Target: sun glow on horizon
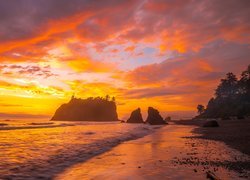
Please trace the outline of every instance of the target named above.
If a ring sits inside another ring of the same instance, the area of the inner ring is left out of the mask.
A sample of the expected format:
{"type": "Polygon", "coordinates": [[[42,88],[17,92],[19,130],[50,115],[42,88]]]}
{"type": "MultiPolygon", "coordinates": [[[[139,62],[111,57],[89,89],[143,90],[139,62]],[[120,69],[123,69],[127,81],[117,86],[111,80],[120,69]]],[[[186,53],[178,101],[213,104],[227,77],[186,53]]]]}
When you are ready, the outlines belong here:
{"type": "Polygon", "coordinates": [[[193,115],[198,103],[207,103],[220,79],[228,72],[240,73],[249,63],[250,49],[250,37],[247,5],[240,4],[236,1],[229,4],[222,2],[216,3],[196,1],[177,2],[139,1],[121,1],[113,3],[110,1],[81,3],[73,0],[72,2],[44,2],[45,6],[41,6],[35,1],[24,7],[21,1],[12,7],[4,3],[2,7],[8,9],[1,20],[0,35],[0,113],[8,114],[32,114],[51,115],[60,104],[68,102],[73,93],[82,98],[110,95],[116,97],[118,113],[120,118],[126,118],[131,111],[139,106],[146,112],[147,106],[153,106],[160,110],[162,114],[166,115],[170,113],[193,115]],[[14,6],[20,8],[15,10],[14,6]],[[192,13],[189,11],[192,6],[192,13]]]}

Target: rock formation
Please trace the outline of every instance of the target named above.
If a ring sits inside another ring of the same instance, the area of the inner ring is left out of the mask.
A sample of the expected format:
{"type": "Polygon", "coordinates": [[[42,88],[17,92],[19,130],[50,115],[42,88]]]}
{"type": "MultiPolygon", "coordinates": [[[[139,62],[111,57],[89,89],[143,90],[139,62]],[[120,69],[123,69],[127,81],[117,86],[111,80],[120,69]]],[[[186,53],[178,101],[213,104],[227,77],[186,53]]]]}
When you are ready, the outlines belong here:
{"type": "Polygon", "coordinates": [[[109,101],[108,99],[100,98],[101,97],[93,98],[92,97],[85,99],[83,99],[72,97],[72,99],[67,103],[60,106],[56,111],[54,115],[51,120],[72,121],[116,121],[118,120],[118,116],[116,110],[116,103],[113,101],[109,101]]]}
{"type": "Polygon", "coordinates": [[[210,120],[210,121],[205,122],[203,126],[204,127],[219,127],[219,126],[218,122],[214,120],[210,120]]]}
{"type": "Polygon", "coordinates": [[[169,116],[165,118],[165,121],[171,121],[171,117],[169,116]]]}
{"type": "Polygon", "coordinates": [[[146,122],[147,123],[149,123],[151,125],[159,125],[166,124],[166,123],[163,119],[161,115],[160,115],[158,110],[151,107],[149,107],[148,110],[148,116],[146,122]]]}
{"type": "Polygon", "coordinates": [[[139,107],[138,109],[137,109],[132,112],[130,117],[127,121],[127,123],[144,123],[141,113],[141,111],[139,107]]]}
{"type": "Polygon", "coordinates": [[[167,125],[168,123],[169,122],[171,121],[171,117],[169,116],[164,119],[164,120],[166,123],[167,125]]]}

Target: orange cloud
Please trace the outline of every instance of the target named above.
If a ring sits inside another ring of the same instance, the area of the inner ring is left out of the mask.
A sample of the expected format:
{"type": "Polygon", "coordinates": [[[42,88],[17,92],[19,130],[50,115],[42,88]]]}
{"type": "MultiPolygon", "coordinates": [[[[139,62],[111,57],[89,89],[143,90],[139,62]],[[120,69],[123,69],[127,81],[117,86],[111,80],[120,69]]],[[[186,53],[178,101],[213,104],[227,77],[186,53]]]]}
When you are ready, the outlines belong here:
{"type": "Polygon", "coordinates": [[[160,0],[136,1],[131,0],[125,1],[86,1],[86,3],[79,3],[79,1],[71,0],[70,2],[46,1],[43,7],[35,1],[30,1],[28,6],[21,1],[10,6],[8,1],[0,2],[0,10],[2,14],[0,33],[0,89],[0,105],[4,111],[15,112],[13,107],[6,105],[9,96],[13,101],[13,105],[23,103],[25,107],[18,106],[18,111],[32,112],[32,108],[37,112],[44,112],[48,113],[52,111],[45,107],[49,99],[54,99],[50,109],[54,108],[62,100],[54,100],[62,98],[65,102],[75,90],[81,97],[111,94],[117,97],[118,104],[118,110],[124,114],[138,106],[138,101],[145,109],[148,104],[158,107],[163,111],[168,110],[172,111],[179,110],[189,111],[195,108],[196,103],[205,102],[212,95],[214,87],[220,78],[228,71],[239,72],[249,63],[249,44],[250,40],[249,9],[249,1],[215,1],[183,0],[169,1],[160,0]],[[34,98],[33,107],[27,107],[28,103],[33,103],[29,98],[34,98]],[[114,54],[106,56],[108,50],[114,54]],[[47,101],[39,100],[44,97],[47,101]],[[35,10],[30,12],[29,7],[35,10]],[[156,54],[151,57],[152,52],[156,54]],[[166,60],[161,59],[166,56],[166,60]]]}
{"type": "Polygon", "coordinates": [[[132,52],[134,51],[136,47],[134,46],[128,46],[125,50],[125,51],[132,52]]]}
{"type": "Polygon", "coordinates": [[[73,59],[67,61],[68,66],[72,68],[77,72],[110,72],[115,71],[116,67],[115,64],[102,62],[100,61],[94,61],[87,58],[82,57],[78,58],[77,57],[73,57],[73,59]]]}
{"type": "Polygon", "coordinates": [[[213,67],[205,61],[200,60],[200,61],[197,62],[202,70],[207,72],[211,72],[215,71],[213,67]]]}

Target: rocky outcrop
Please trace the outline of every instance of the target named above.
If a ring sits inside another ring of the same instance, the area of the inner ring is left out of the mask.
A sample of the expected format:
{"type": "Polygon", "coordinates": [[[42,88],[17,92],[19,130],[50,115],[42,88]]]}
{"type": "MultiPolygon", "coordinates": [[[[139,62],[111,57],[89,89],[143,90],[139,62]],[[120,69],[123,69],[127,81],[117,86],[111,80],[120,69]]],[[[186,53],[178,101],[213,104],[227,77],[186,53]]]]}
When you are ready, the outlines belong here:
{"type": "Polygon", "coordinates": [[[215,120],[211,120],[206,122],[203,124],[203,127],[219,127],[219,125],[217,121],[215,120]]]}
{"type": "Polygon", "coordinates": [[[171,121],[171,117],[169,116],[165,118],[165,121],[171,121]]]}
{"type": "Polygon", "coordinates": [[[169,116],[164,119],[164,120],[166,123],[167,125],[170,120],[171,122],[171,117],[169,116]]]}
{"type": "Polygon", "coordinates": [[[158,110],[151,107],[149,107],[148,110],[148,116],[146,122],[147,123],[151,125],[159,125],[166,124],[166,123],[163,119],[158,110]]]}
{"type": "Polygon", "coordinates": [[[129,120],[128,118],[127,123],[144,123],[141,113],[141,111],[139,107],[138,109],[134,110],[131,114],[129,120]]]}
{"type": "Polygon", "coordinates": [[[118,121],[118,116],[116,110],[116,104],[114,101],[110,101],[106,99],[98,97],[96,98],[81,99],[72,97],[72,99],[67,103],[60,106],[56,111],[54,115],[51,120],[68,121],[118,121]]]}

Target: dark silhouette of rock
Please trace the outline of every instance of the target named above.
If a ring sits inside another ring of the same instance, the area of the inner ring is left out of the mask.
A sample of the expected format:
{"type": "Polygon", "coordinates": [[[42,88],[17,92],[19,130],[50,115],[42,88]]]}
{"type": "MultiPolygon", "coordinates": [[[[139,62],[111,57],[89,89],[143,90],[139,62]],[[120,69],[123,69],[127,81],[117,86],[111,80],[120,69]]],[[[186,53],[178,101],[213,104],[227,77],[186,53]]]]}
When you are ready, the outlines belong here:
{"type": "Polygon", "coordinates": [[[151,125],[159,125],[166,124],[166,123],[163,119],[158,110],[151,107],[149,107],[148,110],[148,116],[146,122],[147,123],[149,123],[151,125]]]}
{"type": "Polygon", "coordinates": [[[214,120],[212,120],[205,122],[203,125],[203,127],[219,127],[219,126],[218,122],[214,120]]]}
{"type": "Polygon", "coordinates": [[[137,109],[132,112],[130,117],[127,121],[127,123],[144,123],[141,113],[141,111],[139,107],[138,109],[137,109]]]}
{"type": "Polygon", "coordinates": [[[171,117],[169,116],[165,118],[165,121],[171,121],[171,117]]]}
{"type": "Polygon", "coordinates": [[[164,120],[166,123],[167,125],[170,120],[171,122],[171,117],[169,116],[164,119],[164,120]]]}
{"type": "Polygon", "coordinates": [[[113,101],[109,101],[106,97],[106,99],[99,97],[94,98],[92,97],[85,99],[76,98],[72,95],[72,99],[67,103],[60,106],[56,111],[54,115],[51,120],[72,121],[118,121],[118,116],[116,110],[116,103],[113,101]]]}

